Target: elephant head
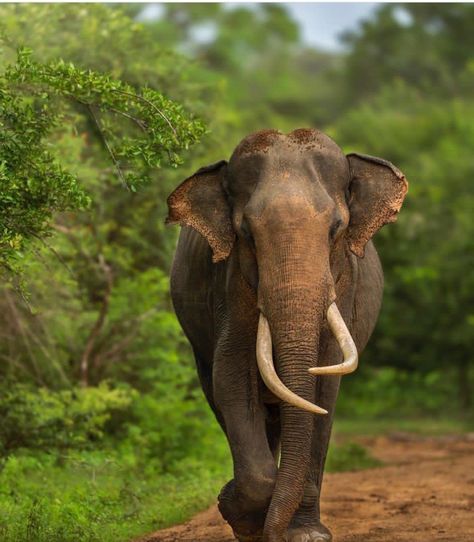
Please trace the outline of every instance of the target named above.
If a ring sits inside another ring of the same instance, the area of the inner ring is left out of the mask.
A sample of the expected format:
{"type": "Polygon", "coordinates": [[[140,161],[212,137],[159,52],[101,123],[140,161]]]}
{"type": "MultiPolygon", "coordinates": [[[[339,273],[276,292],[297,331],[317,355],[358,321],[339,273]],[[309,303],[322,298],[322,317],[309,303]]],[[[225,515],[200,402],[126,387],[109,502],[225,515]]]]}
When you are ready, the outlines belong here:
{"type": "MultiPolygon", "coordinates": [[[[286,136],[275,130],[265,130],[248,136],[239,144],[228,163],[224,161],[202,168],[186,180],[170,195],[168,223],[179,223],[193,227],[209,241],[215,263],[227,258],[238,243],[242,273],[259,295],[260,318],[257,349],[259,369],[266,384],[281,400],[318,414],[326,412],[297,396],[282,383],[275,371],[272,356],[272,338],[265,313],[277,312],[281,322],[282,309],[288,310],[296,302],[283,297],[295,289],[304,290],[307,300],[313,295],[326,307],[326,318],[345,355],[344,362],[334,366],[309,368],[311,374],[345,374],[357,368],[357,351],[334,300],[334,281],[329,268],[331,251],[345,244],[358,258],[363,258],[365,245],[380,227],[395,220],[407,191],[408,184],[403,174],[389,162],[382,159],[355,153],[346,156],[332,140],[317,130],[299,129],[286,136]],[[281,292],[275,300],[277,286],[281,292]]],[[[294,327],[306,301],[289,316],[294,327]]]]}
{"type": "Polygon", "coordinates": [[[236,250],[241,273],[254,291],[260,315],[257,337],[257,361],[261,376],[269,389],[281,399],[282,451],[279,475],[267,522],[281,523],[285,510],[294,509],[301,495],[312,431],[311,413],[324,414],[324,410],[312,403],[314,395],[314,374],[341,374],[354,370],[357,365],[357,350],[337,307],[335,283],[338,265],[350,252],[363,259],[366,244],[380,227],[395,220],[407,191],[407,183],[403,174],[388,161],[359,154],[346,155],[330,138],[317,130],[300,129],[286,135],[274,130],[261,131],[244,138],[229,159],[201,169],[182,183],[170,196],[168,222],[191,226],[208,240],[215,263],[223,261],[236,250]],[[326,320],[346,357],[342,363],[328,367],[318,367],[318,350],[320,331],[326,320]],[[290,485],[297,488],[292,492],[277,490],[290,485]]]}

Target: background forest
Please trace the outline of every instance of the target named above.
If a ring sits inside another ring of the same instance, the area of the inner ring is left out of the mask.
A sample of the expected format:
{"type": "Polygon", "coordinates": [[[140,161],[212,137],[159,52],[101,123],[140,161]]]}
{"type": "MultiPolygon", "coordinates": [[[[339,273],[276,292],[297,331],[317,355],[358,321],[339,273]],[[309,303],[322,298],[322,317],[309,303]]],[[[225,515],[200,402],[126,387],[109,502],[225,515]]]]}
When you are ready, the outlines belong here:
{"type": "MultiPolygon", "coordinates": [[[[356,374],[344,378],[338,405],[336,434],[408,429],[427,432],[473,430],[472,396],[474,332],[474,6],[470,4],[385,4],[354,32],[341,37],[345,48],[337,54],[317,50],[303,43],[300,29],[283,4],[164,4],[159,19],[143,18],[141,5],[4,5],[0,6],[0,264],[3,279],[0,294],[0,541],[119,541],[179,521],[209,504],[231,472],[226,445],[201,394],[189,349],[173,314],[168,292],[168,273],[178,230],[164,227],[167,193],[198,167],[228,157],[241,137],[260,128],[292,129],[309,126],[325,130],[348,152],[357,151],[389,159],[407,175],[411,189],[397,224],[382,230],[375,238],[387,279],[381,320],[356,374]]],[[[356,468],[371,462],[364,449],[350,442],[331,448],[329,469],[356,468]]]]}

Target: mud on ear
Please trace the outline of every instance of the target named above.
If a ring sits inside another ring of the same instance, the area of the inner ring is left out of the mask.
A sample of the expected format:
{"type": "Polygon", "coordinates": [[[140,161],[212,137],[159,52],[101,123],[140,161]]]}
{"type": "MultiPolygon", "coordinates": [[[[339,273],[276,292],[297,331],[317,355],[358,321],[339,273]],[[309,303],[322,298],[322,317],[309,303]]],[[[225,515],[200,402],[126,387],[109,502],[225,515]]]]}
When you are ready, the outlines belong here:
{"type": "Polygon", "coordinates": [[[171,193],[167,200],[169,212],[165,224],[179,224],[189,226],[195,229],[208,241],[213,253],[213,262],[218,262],[227,258],[231,252],[235,235],[232,227],[230,206],[227,201],[222,182],[227,163],[225,160],[202,168],[184,181],[171,193]]]}
{"type": "Polygon", "coordinates": [[[347,154],[351,174],[350,195],[349,207],[350,211],[350,219],[347,234],[350,249],[356,256],[363,258],[366,244],[383,225],[395,221],[408,189],[408,183],[403,173],[388,161],[378,158],[356,153],[347,154]]]}

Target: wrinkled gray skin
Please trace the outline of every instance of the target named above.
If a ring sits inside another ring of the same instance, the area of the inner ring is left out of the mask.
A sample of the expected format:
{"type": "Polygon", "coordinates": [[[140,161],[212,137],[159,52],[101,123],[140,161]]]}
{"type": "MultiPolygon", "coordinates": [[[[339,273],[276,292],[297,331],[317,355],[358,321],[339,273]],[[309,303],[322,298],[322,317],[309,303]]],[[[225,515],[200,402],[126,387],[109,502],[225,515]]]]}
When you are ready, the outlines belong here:
{"type": "Polygon", "coordinates": [[[395,220],[408,186],[400,171],[384,160],[355,154],[346,156],[332,140],[317,130],[301,129],[286,135],[270,130],[253,133],[239,144],[228,163],[223,161],[198,171],[175,190],[169,199],[169,223],[181,223],[182,228],[171,275],[172,298],[180,323],[192,346],[204,393],[227,437],[233,457],[234,477],[220,492],[219,509],[240,541],[291,542],[330,541],[330,531],[320,523],[320,491],[340,378],[335,376],[314,377],[307,372],[310,367],[330,365],[342,361],[342,354],[327,326],[325,314],[334,299],[361,353],[374,328],[380,308],[383,285],[382,268],[370,237],[384,224],[395,220]],[[328,410],[327,416],[317,416],[281,402],[267,390],[258,372],[255,353],[257,326],[260,310],[268,319],[272,335],[275,367],[280,378],[290,390],[328,410]]]}

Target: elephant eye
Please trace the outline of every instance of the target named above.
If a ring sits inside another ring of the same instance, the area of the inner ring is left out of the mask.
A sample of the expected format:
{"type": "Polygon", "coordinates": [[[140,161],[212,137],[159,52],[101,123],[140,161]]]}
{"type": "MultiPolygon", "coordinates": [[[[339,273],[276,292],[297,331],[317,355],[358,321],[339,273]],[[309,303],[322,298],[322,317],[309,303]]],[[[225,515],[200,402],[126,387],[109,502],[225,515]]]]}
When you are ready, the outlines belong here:
{"type": "Polygon", "coordinates": [[[244,218],[241,223],[240,230],[242,236],[250,245],[252,249],[255,247],[253,237],[248,223],[244,218]]]}
{"type": "Polygon", "coordinates": [[[345,191],[345,200],[348,207],[351,201],[351,194],[350,187],[348,186],[345,191]]]}
{"type": "Polygon", "coordinates": [[[251,237],[250,229],[248,223],[244,218],[241,223],[240,229],[241,229],[242,234],[244,237],[249,238],[251,237]]]}
{"type": "Polygon", "coordinates": [[[329,237],[331,241],[334,240],[343,223],[341,219],[337,219],[332,225],[329,232],[329,237]]]}

